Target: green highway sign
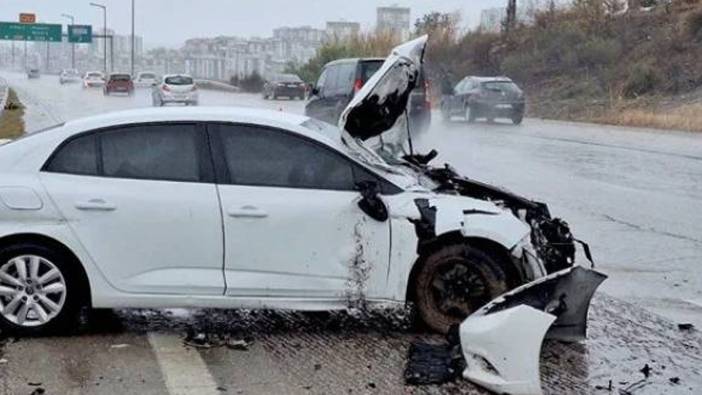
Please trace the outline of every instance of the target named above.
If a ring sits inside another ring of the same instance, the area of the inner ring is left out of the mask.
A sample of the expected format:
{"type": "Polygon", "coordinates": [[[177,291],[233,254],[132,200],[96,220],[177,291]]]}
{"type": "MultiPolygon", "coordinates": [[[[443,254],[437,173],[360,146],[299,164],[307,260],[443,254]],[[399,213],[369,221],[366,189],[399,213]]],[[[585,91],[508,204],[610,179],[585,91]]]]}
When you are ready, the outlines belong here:
{"type": "Polygon", "coordinates": [[[68,25],[68,41],[71,43],[92,43],[92,26],[88,25],[68,25]]]}
{"type": "Polygon", "coordinates": [[[47,24],[39,23],[29,24],[5,22],[0,22],[0,39],[9,40],[34,41],[62,42],[62,25],[58,24],[47,24]]]}

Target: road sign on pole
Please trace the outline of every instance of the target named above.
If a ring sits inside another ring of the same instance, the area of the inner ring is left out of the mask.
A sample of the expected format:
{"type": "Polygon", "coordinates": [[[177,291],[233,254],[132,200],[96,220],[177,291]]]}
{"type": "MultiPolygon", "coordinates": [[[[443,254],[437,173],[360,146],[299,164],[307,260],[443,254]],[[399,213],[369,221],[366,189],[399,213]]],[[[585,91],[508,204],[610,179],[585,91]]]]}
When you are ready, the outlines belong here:
{"type": "Polygon", "coordinates": [[[62,25],[58,24],[39,24],[41,23],[28,24],[4,22],[0,22],[0,39],[11,40],[39,41],[58,42],[62,42],[62,25]]]}
{"type": "Polygon", "coordinates": [[[68,41],[71,43],[92,43],[92,25],[68,25],[68,41]]]}

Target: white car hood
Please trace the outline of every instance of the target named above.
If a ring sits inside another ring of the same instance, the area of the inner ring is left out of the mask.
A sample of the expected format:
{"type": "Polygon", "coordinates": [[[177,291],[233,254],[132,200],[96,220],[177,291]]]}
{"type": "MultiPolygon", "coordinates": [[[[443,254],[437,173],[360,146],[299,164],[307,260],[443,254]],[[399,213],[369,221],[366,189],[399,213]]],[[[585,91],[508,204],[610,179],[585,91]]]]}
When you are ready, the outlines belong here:
{"type": "MultiPolygon", "coordinates": [[[[426,35],[395,47],[379,70],[374,74],[354,97],[342,113],[339,122],[339,127],[342,131],[342,140],[349,146],[349,141],[354,139],[364,141],[370,138],[380,136],[386,134],[394,140],[404,140],[408,138],[407,133],[389,133],[395,129],[403,125],[404,116],[407,112],[410,95],[418,82],[422,67],[427,39],[426,35]]],[[[392,145],[402,145],[405,141],[385,141],[392,145]]]]}

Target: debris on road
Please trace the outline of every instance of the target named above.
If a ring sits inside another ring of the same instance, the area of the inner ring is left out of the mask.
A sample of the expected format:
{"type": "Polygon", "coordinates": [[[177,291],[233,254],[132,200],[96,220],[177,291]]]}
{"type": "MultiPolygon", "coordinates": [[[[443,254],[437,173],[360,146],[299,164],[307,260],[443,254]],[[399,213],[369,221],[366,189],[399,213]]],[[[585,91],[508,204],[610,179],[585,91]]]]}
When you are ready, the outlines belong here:
{"type": "Polygon", "coordinates": [[[41,387],[38,387],[32,391],[30,395],[41,395],[45,394],[45,389],[41,387]]]}
{"type": "Polygon", "coordinates": [[[235,338],[228,335],[217,335],[204,332],[196,332],[189,328],[183,341],[184,345],[197,348],[206,349],[217,347],[225,347],[231,350],[237,350],[246,351],[250,347],[254,340],[250,337],[240,338],[235,338]]]}
{"type": "Polygon", "coordinates": [[[650,366],[648,364],[644,364],[646,365],[639,371],[644,374],[645,378],[649,378],[650,375],[652,370],[650,366]]]}
{"type": "Polygon", "coordinates": [[[126,348],[130,346],[129,344],[114,344],[109,347],[112,349],[121,349],[126,348]]]}
{"type": "Polygon", "coordinates": [[[688,331],[686,330],[690,330],[694,329],[694,325],[690,323],[681,323],[679,324],[678,325],[678,329],[688,331]]]}
{"type": "Polygon", "coordinates": [[[417,342],[411,344],[408,352],[409,358],[404,374],[405,383],[411,385],[441,384],[454,381],[461,376],[463,369],[465,369],[465,362],[461,353],[459,344],[433,344],[417,342]]]}
{"type": "Polygon", "coordinates": [[[9,363],[8,362],[8,360],[4,358],[0,359],[0,365],[3,364],[9,363]]]}
{"type": "Polygon", "coordinates": [[[673,377],[669,378],[669,381],[673,384],[679,384],[680,382],[680,378],[678,377],[673,377]]]}

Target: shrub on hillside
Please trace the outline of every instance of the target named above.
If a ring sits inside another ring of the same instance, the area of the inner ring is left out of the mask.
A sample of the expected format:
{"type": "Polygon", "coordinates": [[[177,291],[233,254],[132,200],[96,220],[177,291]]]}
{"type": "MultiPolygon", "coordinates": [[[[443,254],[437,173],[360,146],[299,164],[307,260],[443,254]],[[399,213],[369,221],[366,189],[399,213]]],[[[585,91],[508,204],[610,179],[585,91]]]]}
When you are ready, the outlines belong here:
{"type": "Polygon", "coordinates": [[[621,52],[621,46],[617,40],[596,37],[583,43],[578,49],[578,55],[579,63],[584,66],[588,66],[609,65],[616,61],[621,52]]]}
{"type": "Polygon", "coordinates": [[[634,98],[653,91],[660,80],[657,70],[653,67],[649,65],[639,64],[635,64],[631,69],[627,77],[623,87],[623,93],[628,98],[634,98]]]}
{"type": "Polygon", "coordinates": [[[686,20],[686,28],[689,35],[692,39],[698,40],[702,39],[702,10],[692,11],[687,17],[686,20]]]}

